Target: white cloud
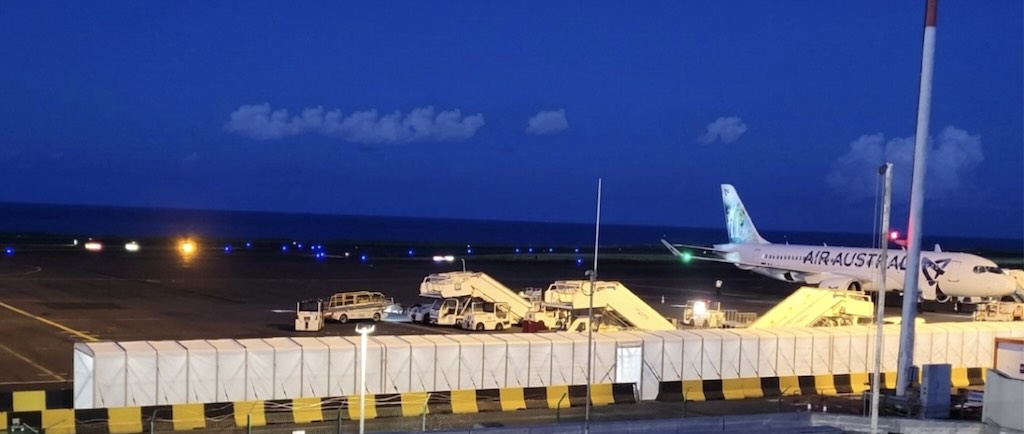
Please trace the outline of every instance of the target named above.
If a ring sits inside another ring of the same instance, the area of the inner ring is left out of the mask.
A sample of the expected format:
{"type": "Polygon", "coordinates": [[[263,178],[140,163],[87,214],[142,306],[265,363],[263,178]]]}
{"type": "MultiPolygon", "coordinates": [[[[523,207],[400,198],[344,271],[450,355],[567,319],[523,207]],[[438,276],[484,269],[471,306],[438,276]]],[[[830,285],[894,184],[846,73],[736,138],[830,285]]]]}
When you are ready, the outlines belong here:
{"type": "Polygon", "coordinates": [[[540,111],[528,120],[528,125],[525,133],[539,135],[550,135],[559,133],[568,128],[568,125],[564,109],[560,109],[549,111],[540,111]]]}
{"type": "Polygon", "coordinates": [[[720,117],[707,126],[707,132],[696,140],[703,144],[709,144],[719,140],[725,144],[735,143],[747,130],[747,125],[738,117],[720,117]]]}
{"type": "Polygon", "coordinates": [[[270,105],[265,103],[260,105],[243,105],[231,114],[229,122],[224,126],[224,130],[261,140],[277,139],[300,133],[288,120],[288,114],[286,110],[271,112],[270,105]]]}
{"type": "Polygon", "coordinates": [[[224,125],[224,130],[259,140],[273,140],[308,133],[319,134],[352,142],[366,144],[385,144],[430,141],[436,142],[464,140],[473,136],[484,124],[483,114],[464,116],[459,109],[437,112],[432,106],[415,108],[406,115],[399,111],[381,115],[374,109],[354,112],[346,117],[338,110],[325,111],[323,107],[306,108],[298,115],[290,117],[286,109],[272,111],[268,103],[257,105],[243,105],[231,114],[229,122],[224,125]]]}
{"type": "MultiPolygon", "coordinates": [[[[893,162],[893,198],[907,199],[909,195],[913,167],[914,137],[885,139],[882,133],[861,136],[851,143],[848,152],[841,156],[833,163],[831,172],[827,176],[826,181],[833,189],[857,197],[873,197],[878,180],[878,168],[887,161],[893,162]]],[[[945,197],[971,188],[971,179],[974,171],[984,158],[980,137],[952,126],[947,126],[929,144],[925,190],[926,197],[945,197]]]]}

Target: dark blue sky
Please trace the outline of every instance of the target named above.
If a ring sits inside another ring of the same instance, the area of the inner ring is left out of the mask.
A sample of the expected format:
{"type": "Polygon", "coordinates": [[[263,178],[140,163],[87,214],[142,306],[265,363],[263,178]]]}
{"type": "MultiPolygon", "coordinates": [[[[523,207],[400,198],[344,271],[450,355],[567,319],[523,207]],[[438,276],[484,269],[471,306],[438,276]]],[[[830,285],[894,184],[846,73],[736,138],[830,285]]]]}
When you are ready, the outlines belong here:
{"type": "MultiPolygon", "coordinates": [[[[596,177],[604,177],[604,222],[715,227],[723,225],[719,183],[734,183],[759,227],[769,230],[871,231],[875,170],[888,154],[899,177],[893,226],[904,226],[917,102],[924,0],[917,1],[649,2],[298,2],[5,2],[0,11],[0,201],[93,204],[575,222],[592,222],[596,177]]],[[[945,0],[940,3],[931,132],[933,143],[925,233],[1024,238],[1024,11],[1019,0],[945,0]]]]}

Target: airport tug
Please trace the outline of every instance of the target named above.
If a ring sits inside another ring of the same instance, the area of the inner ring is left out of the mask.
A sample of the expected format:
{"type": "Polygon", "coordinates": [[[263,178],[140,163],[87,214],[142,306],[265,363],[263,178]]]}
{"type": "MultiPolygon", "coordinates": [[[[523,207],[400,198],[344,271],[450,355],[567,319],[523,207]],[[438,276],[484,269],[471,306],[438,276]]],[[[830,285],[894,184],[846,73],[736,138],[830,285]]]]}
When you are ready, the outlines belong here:
{"type": "Polygon", "coordinates": [[[296,331],[319,331],[323,329],[324,325],[323,301],[318,299],[314,300],[310,299],[301,301],[297,303],[296,311],[295,328],[296,331]]]}

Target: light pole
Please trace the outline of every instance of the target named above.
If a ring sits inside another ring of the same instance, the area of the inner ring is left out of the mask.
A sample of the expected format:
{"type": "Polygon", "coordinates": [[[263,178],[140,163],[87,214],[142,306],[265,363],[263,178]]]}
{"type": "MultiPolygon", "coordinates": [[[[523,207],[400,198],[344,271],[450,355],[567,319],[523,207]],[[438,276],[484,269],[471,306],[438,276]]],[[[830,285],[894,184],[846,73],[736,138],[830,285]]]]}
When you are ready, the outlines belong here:
{"type": "Polygon", "coordinates": [[[360,402],[359,425],[359,433],[363,434],[365,429],[365,404],[366,382],[367,345],[368,335],[374,331],[375,327],[373,324],[369,326],[357,326],[356,331],[361,335],[360,342],[360,402]]]}
{"type": "Polygon", "coordinates": [[[879,403],[881,384],[881,367],[884,333],[884,317],[886,286],[886,276],[888,241],[888,235],[890,222],[892,179],[892,163],[887,163],[880,168],[880,174],[884,175],[884,186],[880,243],[879,276],[876,301],[877,307],[874,368],[872,380],[871,411],[870,415],[871,433],[874,434],[878,432],[879,403]]]}
{"type": "Polygon", "coordinates": [[[593,364],[592,360],[593,346],[592,334],[595,323],[593,313],[593,302],[597,273],[600,219],[602,179],[598,177],[597,202],[597,207],[595,227],[595,234],[594,257],[593,269],[587,272],[590,276],[590,290],[588,308],[588,329],[587,379],[585,409],[585,433],[589,433],[590,412],[591,402],[593,364]]]}
{"type": "Polygon", "coordinates": [[[904,275],[904,290],[897,375],[897,396],[906,396],[913,379],[915,328],[919,290],[918,283],[921,266],[921,245],[922,219],[928,146],[928,137],[935,44],[937,0],[927,0],[920,83],[917,124],[913,162],[909,220],[907,231],[906,271],[904,275]]]}
{"type": "Polygon", "coordinates": [[[466,262],[464,258],[459,258],[462,264],[462,271],[464,272],[468,271],[466,269],[466,262]]]}

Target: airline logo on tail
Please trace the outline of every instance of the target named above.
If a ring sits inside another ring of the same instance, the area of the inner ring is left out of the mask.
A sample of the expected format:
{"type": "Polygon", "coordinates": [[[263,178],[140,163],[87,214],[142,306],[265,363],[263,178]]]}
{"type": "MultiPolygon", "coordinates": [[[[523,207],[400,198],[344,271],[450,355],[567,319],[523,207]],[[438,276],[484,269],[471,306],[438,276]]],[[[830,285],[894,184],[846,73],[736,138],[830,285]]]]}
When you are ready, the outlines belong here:
{"type": "Polygon", "coordinates": [[[727,227],[730,243],[735,244],[767,244],[768,242],[761,237],[754,226],[741,201],[733,186],[728,184],[721,185],[723,203],[725,210],[727,227]]]}

